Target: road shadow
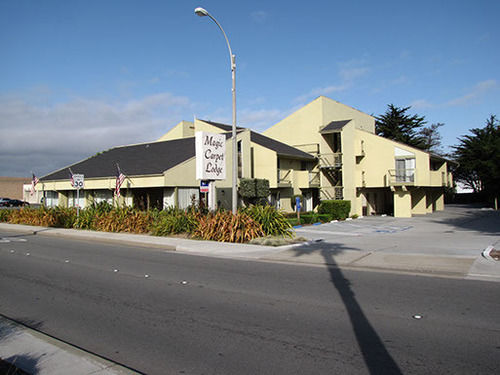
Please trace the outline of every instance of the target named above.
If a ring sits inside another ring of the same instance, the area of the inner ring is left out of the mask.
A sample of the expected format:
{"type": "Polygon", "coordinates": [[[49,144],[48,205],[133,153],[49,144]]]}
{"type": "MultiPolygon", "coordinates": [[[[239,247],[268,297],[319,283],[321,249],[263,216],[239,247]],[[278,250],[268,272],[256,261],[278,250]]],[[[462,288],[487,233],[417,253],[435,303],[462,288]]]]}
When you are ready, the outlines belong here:
{"type": "MultiPolygon", "coordinates": [[[[1,361],[5,363],[1,365],[5,368],[6,373],[0,372],[0,374],[13,375],[20,375],[29,374],[34,375],[39,373],[38,366],[41,356],[23,355],[14,355],[7,358],[2,358],[1,361]]],[[[1,367],[0,371],[2,371],[1,367]]]]}
{"type": "Polygon", "coordinates": [[[31,231],[24,233],[13,234],[5,235],[0,235],[0,239],[21,238],[33,236],[37,235],[39,233],[52,230],[50,229],[52,228],[43,228],[43,229],[31,231]]]}
{"type": "Polygon", "coordinates": [[[467,230],[480,232],[485,234],[496,235],[500,235],[500,211],[496,211],[488,208],[481,208],[476,205],[450,205],[446,207],[445,214],[450,213],[454,213],[453,217],[444,217],[432,220],[435,223],[448,225],[459,230],[467,230]]]}
{"type": "Polygon", "coordinates": [[[340,244],[319,242],[297,247],[293,249],[296,257],[314,254],[320,254],[328,266],[328,270],[331,282],[340,296],[348,314],[356,339],[366,366],[370,374],[375,375],[385,374],[394,375],[402,374],[401,370],[390,354],[374,328],[370,323],[357,300],[354,292],[351,287],[351,282],[346,278],[336,262],[334,257],[349,249],[340,244]]]}

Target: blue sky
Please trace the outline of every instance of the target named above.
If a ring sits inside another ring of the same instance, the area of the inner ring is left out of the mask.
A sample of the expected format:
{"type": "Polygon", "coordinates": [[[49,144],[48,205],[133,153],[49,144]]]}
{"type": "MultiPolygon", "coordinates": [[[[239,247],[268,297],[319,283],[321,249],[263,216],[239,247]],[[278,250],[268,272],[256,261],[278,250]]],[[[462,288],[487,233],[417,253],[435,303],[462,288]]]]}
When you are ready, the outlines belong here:
{"type": "Polygon", "coordinates": [[[195,117],[231,123],[231,80],[228,50],[222,35],[214,23],[193,13],[195,6],[205,7],[223,25],[237,59],[238,124],[262,131],[318,96],[324,95],[370,114],[380,115],[390,102],[398,106],[412,106],[410,112],[425,116],[429,124],[440,122],[444,146],[451,146],[472,127],[482,127],[490,114],[500,115],[499,29],[500,2],[492,0],[460,1],[307,1],[131,1],[123,0],[49,1],[0,0],[0,176],[29,176],[32,170],[40,176],[114,146],[156,139],[181,120],[191,120],[195,117]]]}

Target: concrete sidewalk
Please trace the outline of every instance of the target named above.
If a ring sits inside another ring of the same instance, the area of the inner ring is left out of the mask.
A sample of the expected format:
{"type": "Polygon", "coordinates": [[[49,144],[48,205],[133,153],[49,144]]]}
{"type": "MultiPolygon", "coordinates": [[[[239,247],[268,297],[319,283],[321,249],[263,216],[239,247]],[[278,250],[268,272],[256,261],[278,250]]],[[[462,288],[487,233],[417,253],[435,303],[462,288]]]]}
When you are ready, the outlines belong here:
{"type": "Polygon", "coordinates": [[[81,375],[134,375],[139,373],[75,347],[22,325],[0,315],[0,358],[30,374],[45,375],[64,375],[68,374],[81,375]]]}

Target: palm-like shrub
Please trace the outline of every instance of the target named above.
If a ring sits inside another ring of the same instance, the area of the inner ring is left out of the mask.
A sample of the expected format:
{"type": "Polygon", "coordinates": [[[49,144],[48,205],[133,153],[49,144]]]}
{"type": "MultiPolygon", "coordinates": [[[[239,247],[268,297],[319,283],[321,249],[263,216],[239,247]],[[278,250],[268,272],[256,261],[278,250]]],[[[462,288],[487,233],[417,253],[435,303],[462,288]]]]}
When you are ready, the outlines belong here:
{"type": "Polygon", "coordinates": [[[264,206],[260,205],[255,205],[242,209],[241,212],[251,217],[252,219],[260,224],[265,235],[272,236],[280,236],[293,238],[294,234],[292,227],[283,213],[272,206],[268,205],[264,206]]]}
{"type": "Polygon", "coordinates": [[[152,234],[156,236],[167,236],[171,234],[188,233],[192,233],[198,225],[198,217],[201,215],[193,211],[186,211],[174,208],[169,208],[169,209],[155,213],[151,227],[152,234]]]}

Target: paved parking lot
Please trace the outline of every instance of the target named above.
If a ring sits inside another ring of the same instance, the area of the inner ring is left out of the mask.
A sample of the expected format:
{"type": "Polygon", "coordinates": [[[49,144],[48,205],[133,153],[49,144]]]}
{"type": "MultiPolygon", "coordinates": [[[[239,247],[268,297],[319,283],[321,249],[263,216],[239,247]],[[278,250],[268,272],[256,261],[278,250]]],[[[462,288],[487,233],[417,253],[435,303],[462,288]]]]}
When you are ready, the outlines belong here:
{"type": "Polygon", "coordinates": [[[462,205],[447,205],[444,211],[410,218],[396,218],[388,216],[377,216],[365,217],[347,221],[302,227],[296,229],[297,234],[311,240],[322,240],[326,246],[332,249],[338,247],[344,249],[364,251],[409,254],[447,255],[454,256],[478,256],[487,246],[500,246],[500,212],[474,206],[462,205]]]}

